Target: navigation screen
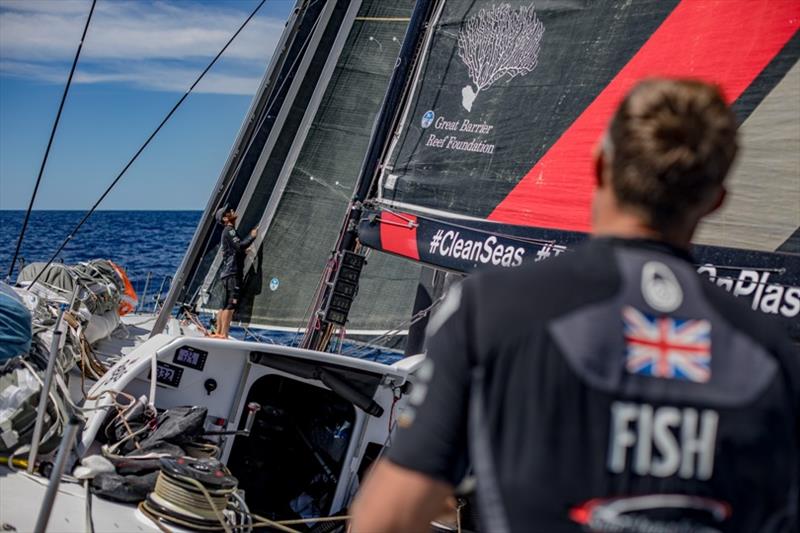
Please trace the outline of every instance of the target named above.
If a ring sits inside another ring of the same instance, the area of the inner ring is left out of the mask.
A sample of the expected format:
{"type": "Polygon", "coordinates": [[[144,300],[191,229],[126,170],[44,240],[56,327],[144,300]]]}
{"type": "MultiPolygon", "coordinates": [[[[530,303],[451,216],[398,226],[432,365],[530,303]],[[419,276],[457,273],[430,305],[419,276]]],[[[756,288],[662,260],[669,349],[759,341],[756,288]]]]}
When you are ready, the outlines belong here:
{"type": "Polygon", "coordinates": [[[156,379],[157,383],[171,387],[178,387],[180,383],[183,371],[182,368],[163,362],[157,362],[157,374],[156,379]]]}
{"type": "Polygon", "coordinates": [[[205,351],[187,346],[185,346],[178,349],[175,353],[173,360],[173,362],[180,365],[198,370],[203,370],[206,360],[208,354],[205,351]]]}

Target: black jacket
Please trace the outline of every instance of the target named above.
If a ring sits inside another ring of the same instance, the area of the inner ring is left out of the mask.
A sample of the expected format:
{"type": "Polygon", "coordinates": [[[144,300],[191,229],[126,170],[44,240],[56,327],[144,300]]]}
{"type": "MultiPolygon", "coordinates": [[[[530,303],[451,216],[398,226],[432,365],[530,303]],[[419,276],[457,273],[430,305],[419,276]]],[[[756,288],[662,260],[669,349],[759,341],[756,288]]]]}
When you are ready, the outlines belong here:
{"type": "Polygon", "coordinates": [[[758,532],[795,531],[787,522],[797,509],[799,461],[800,360],[782,331],[742,302],[697,275],[689,258],[682,253],[648,241],[595,239],[574,252],[528,267],[469,278],[451,292],[431,319],[428,355],[411,396],[411,404],[397,419],[401,427],[387,456],[395,463],[457,485],[468,462],[473,465],[485,531],[565,532],[702,531],[758,532]]]}
{"type": "Polygon", "coordinates": [[[224,279],[231,276],[236,276],[237,280],[242,278],[243,261],[244,253],[252,243],[255,237],[249,236],[244,239],[240,238],[235,228],[231,225],[226,225],[223,231],[221,239],[222,259],[222,263],[220,271],[220,279],[224,279]]]}

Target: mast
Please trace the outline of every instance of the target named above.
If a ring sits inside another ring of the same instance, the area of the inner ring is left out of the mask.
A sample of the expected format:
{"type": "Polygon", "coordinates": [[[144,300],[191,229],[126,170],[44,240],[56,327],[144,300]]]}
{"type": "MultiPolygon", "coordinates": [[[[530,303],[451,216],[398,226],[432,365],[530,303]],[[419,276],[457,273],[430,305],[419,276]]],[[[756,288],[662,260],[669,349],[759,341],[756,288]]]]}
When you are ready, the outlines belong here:
{"type": "Polygon", "coordinates": [[[363,256],[353,257],[357,246],[357,227],[362,211],[362,204],[371,190],[381,157],[402,102],[422,36],[426,28],[434,0],[417,0],[397,61],[382,104],[374,125],[368,150],[364,158],[351,202],[340,231],[340,237],[332,254],[331,266],[323,272],[320,287],[311,318],[302,343],[302,347],[321,351],[325,350],[335,328],[345,324],[350,305],[354,298],[361,269],[365,263],[363,256]],[[353,276],[346,280],[341,280],[340,286],[351,288],[342,293],[334,290],[343,270],[342,265],[353,276]],[[332,312],[331,303],[342,302],[344,312],[332,312]]]}

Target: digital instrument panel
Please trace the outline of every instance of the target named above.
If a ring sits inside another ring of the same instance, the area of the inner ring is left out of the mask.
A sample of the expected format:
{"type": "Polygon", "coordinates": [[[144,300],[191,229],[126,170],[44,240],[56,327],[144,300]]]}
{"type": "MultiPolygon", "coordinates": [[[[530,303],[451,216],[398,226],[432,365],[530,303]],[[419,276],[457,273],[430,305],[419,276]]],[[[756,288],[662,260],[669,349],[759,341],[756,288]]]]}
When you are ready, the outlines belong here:
{"type": "Polygon", "coordinates": [[[179,365],[197,370],[202,371],[206,362],[208,352],[188,346],[182,346],[176,351],[173,358],[173,362],[179,365]]]}
{"type": "Polygon", "coordinates": [[[157,362],[157,373],[156,380],[158,384],[164,385],[170,387],[177,388],[180,384],[183,372],[183,369],[177,366],[164,362],[157,362]]]}

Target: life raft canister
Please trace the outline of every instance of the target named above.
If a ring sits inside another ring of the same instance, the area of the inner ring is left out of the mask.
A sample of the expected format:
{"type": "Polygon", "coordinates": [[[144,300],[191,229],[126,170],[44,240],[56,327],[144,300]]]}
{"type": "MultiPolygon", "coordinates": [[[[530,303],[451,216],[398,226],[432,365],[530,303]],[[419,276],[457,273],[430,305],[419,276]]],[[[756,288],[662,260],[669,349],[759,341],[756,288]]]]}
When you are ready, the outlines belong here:
{"type": "Polygon", "coordinates": [[[113,262],[109,261],[124,285],[124,289],[118,309],[119,316],[123,316],[134,311],[136,309],[138,302],[138,297],[127,275],[124,270],[113,262]]]}

